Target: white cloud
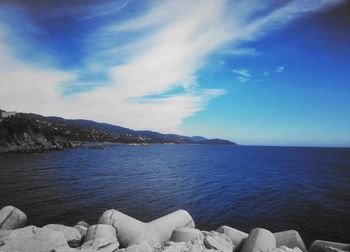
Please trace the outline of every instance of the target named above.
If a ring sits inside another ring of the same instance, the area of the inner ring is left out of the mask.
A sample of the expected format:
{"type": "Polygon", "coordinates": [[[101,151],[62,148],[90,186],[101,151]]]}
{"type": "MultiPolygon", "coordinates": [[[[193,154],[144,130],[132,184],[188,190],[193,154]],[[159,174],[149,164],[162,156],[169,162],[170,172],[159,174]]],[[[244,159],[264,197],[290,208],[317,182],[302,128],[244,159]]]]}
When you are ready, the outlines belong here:
{"type": "Polygon", "coordinates": [[[241,76],[237,76],[236,78],[240,83],[244,83],[250,80],[248,79],[250,78],[243,77],[241,76]]]}
{"type": "Polygon", "coordinates": [[[86,20],[98,17],[101,17],[109,15],[114,14],[120,11],[124,8],[129,4],[129,0],[124,0],[126,1],[117,4],[113,1],[114,2],[107,2],[103,4],[95,6],[91,6],[89,9],[89,15],[79,18],[82,20],[86,20]]]}
{"type": "Polygon", "coordinates": [[[243,77],[247,78],[251,77],[251,74],[249,70],[241,68],[237,69],[234,69],[231,71],[243,77]]]}
{"type": "Polygon", "coordinates": [[[258,50],[254,48],[237,48],[233,49],[224,51],[224,53],[229,54],[235,56],[257,56],[261,54],[262,53],[258,50]]]}
{"type": "MultiPolygon", "coordinates": [[[[249,19],[241,34],[242,40],[252,40],[272,30],[280,29],[289,22],[309,13],[319,11],[331,7],[331,6],[346,1],[344,0],[320,0],[316,1],[302,0],[295,0],[291,1],[279,8],[274,9],[267,14],[254,19],[249,19]]],[[[251,5],[259,4],[255,1],[251,2],[249,0],[249,8],[254,11],[258,10],[251,5]]],[[[267,3],[266,6],[271,5],[275,2],[270,0],[268,5],[267,3]]]]}
{"type": "Polygon", "coordinates": [[[251,74],[249,70],[242,68],[238,68],[240,69],[234,69],[231,71],[237,75],[236,78],[240,83],[244,83],[250,80],[251,74]]]}
{"type": "Polygon", "coordinates": [[[280,73],[284,71],[285,70],[285,66],[281,65],[282,66],[277,66],[275,67],[275,71],[276,73],[280,73]]]}
{"type": "MultiPolygon", "coordinates": [[[[272,5],[272,1],[262,5],[260,0],[230,2],[226,0],[178,1],[167,0],[162,2],[152,1],[153,5],[144,13],[139,16],[121,23],[116,23],[102,28],[91,36],[84,46],[88,52],[85,62],[87,68],[96,71],[105,71],[109,78],[107,84],[89,91],[69,96],[62,96],[62,88],[71,83],[75,85],[83,85],[78,79],[82,73],[77,70],[73,71],[59,70],[49,66],[37,65],[33,62],[25,62],[15,55],[16,46],[8,43],[7,37],[11,31],[11,27],[0,27],[0,107],[6,109],[62,116],[70,118],[83,118],[112,123],[137,129],[150,129],[165,132],[176,132],[184,119],[204,109],[210,100],[225,93],[222,89],[205,89],[196,81],[198,72],[206,63],[207,58],[216,51],[221,51],[223,46],[231,45],[233,54],[257,55],[255,49],[240,47],[244,41],[253,40],[273,29],[279,28],[307,12],[322,9],[325,5],[340,1],[317,1],[295,0],[280,8],[267,11],[272,5]],[[254,16],[262,7],[268,14],[254,16]],[[119,41],[126,36],[131,36],[124,44],[119,41]],[[175,89],[182,89],[182,92],[171,93],[175,89]]],[[[252,76],[247,69],[234,69],[240,82],[245,82],[252,76]]],[[[117,11],[125,7],[123,4],[112,11],[117,11]]],[[[105,15],[104,10],[97,15],[105,15]]]]}
{"type": "Polygon", "coordinates": [[[89,92],[80,93],[69,97],[62,97],[62,86],[72,81],[76,86],[79,73],[73,73],[52,69],[46,69],[19,60],[9,52],[14,51],[9,45],[2,51],[9,54],[2,58],[4,62],[0,67],[8,65],[7,72],[3,71],[0,77],[2,91],[0,95],[1,105],[5,109],[63,116],[71,118],[84,118],[113,123],[137,129],[151,129],[166,132],[177,132],[179,126],[184,119],[205,108],[209,100],[225,93],[219,89],[204,89],[197,87],[195,72],[199,69],[204,58],[215,47],[222,42],[222,38],[213,41],[210,37],[225,37],[225,33],[220,33],[214,26],[210,29],[210,23],[218,22],[215,15],[221,16],[213,10],[208,1],[208,5],[202,5],[202,10],[195,16],[189,14],[184,16],[182,20],[176,20],[165,29],[161,29],[150,37],[146,37],[144,41],[137,41],[141,44],[151,41],[153,45],[142,51],[128,55],[125,64],[109,67],[110,86],[100,87],[89,92]],[[155,98],[146,98],[150,95],[159,95],[181,86],[184,92],[165,97],[155,98]],[[204,27],[209,27],[207,33],[200,32],[204,27]],[[172,39],[175,37],[182,38],[177,40],[172,39]],[[12,60],[13,64],[7,65],[12,60]]]}

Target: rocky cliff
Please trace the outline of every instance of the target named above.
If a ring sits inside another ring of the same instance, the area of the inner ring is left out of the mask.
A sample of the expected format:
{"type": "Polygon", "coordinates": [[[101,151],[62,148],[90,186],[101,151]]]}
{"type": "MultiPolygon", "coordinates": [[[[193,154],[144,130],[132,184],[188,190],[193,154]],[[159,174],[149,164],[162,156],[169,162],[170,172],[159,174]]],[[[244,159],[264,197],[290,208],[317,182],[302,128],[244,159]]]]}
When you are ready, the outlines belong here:
{"type": "Polygon", "coordinates": [[[28,130],[19,134],[13,134],[1,139],[0,146],[0,152],[14,152],[18,151],[25,152],[39,151],[48,150],[60,150],[66,148],[71,148],[80,145],[80,141],[75,143],[64,137],[55,135],[49,137],[42,133],[34,133],[33,130],[29,129],[28,130]]]}
{"type": "Polygon", "coordinates": [[[67,148],[71,148],[80,144],[80,142],[74,142],[68,138],[62,135],[60,131],[47,127],[39,126],[41,125],[37,122],[24,117],[13,117],[3,119],[0,123],[0,152],[19,151],[27,152],[28,151],[37,151],[59,149],[67,148]]]}
{"type": "Polygon", "coordinates": [[[85,143],[108,142],[126,142],[124,143],[146,141],[143,138],[126,136],[100,130],[90,127],[86,127],[53,122],[36,118],[29,114],[17,114],[16,116],[2,119],[0,123],[0,152],[34,152],[48,150],[57,150],[79,146],[85,143]]]}

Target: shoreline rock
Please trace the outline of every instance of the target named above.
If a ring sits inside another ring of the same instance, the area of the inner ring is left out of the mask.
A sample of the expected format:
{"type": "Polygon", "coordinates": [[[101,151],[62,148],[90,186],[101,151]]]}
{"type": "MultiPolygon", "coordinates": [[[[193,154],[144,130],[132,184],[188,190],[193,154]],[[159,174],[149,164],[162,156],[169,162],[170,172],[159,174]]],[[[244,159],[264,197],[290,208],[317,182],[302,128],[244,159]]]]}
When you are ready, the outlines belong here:
{"type": "Polygon", "coordinates": [[[97,224],[91,225],[81,220],[73,227],[57,224],[49,224],[42,227],[30,226],[24,227],[27,220],[25,213],[12,206],[6,206],[0,210],[0,252],[309,252],[341,252],[350,251],[350,244],[315,240],[307,250],[298,232],[294,230],[272,233],[268,230],[261,228],[255,228],[248,234],[227,226],[221,226],[215,231],[206,231],[195,229],[195,224],[190,214],[182,209],[147,223],[135,219],[113,209],[107,211],[102,214],[97,224]]]}
{"type": "Polygon", "coordinates": [[[148,223],[142,222],[113,209],[104,212],[100,218],[99,217],[98,223],[103,224],[108,224],[112,226],[116,229],[118,234],[118,238],[120,242],[123,247],[127,247],[142,242],[148,242],[154,244],[159,244],[170,239],[173,231],[178,227],[187,227],[194,228],[194,222],[192,218],[187,211],[183,210],[179,210],[157,219],[152,221],[148,223]]]}
{"type": "Polygon", "coordinates": [[[73,248],[79,247],[80,244],[82,239],[82,235],[81,234],[76,228],[63,225],[59,224],[51,224],[44,226],[45,227],[51,229],[55,231],[62,232],[64,235],[67,241],[69,246],[73,248]]]}
{"type": "Polygon", "coordinates": [[[0,211],[0,230],[10,230],[19,228],[24,227],[27,221],[27,217],[25,213],[20,210],[19,209],[12,206],[4,206],[0,211]]]}

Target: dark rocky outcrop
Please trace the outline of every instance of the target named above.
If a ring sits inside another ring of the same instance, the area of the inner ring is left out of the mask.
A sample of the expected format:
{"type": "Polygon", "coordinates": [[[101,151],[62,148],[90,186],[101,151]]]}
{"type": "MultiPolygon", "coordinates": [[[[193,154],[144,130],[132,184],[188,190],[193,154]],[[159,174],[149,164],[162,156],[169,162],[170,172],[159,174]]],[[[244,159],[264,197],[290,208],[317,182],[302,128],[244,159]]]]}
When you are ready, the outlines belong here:
{"type": "Polygon", "coordinates": [[[28,152],[50,150],[61,150],[67,148],[71,148],[82,145],[80,142],[74,142],[64,137],[56,135],[49,137],[42,133],[36,133],[29,127],[27,130],[21,133],[8,135],[6,138],[1,139],[0,148],[0,152],[28,152]]]}
{"type": "Polygon", "coordinates": [[[21,114],[19,115],[3,119],[0,123],[0,152],[16,152],[14,151],[28,152],[48,150],[60,150],[66,148],[70,148],[81,145],[79,141],[74,141],[70,138],[64,135],[63,131],[54,126],[34,119],[21,114]]]}

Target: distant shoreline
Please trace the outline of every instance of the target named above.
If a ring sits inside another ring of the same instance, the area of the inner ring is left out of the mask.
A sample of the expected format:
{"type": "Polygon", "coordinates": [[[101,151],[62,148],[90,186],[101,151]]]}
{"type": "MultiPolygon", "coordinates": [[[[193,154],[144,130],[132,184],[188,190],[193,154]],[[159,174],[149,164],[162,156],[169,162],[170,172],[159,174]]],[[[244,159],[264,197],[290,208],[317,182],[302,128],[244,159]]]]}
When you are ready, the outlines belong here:
{"type": "MultiPolygon", "coordinates": [[[[209,144],[187,143],[131,143],[109,142],[85,142],[81,143],[75,142],[74,146],[70,147],[60,148],[55,147],[49,148],[37,148],[27,149],[19,147],[17,148],[13,148],[9,147],[5,148],[0,146],[0,154],[17,153],[31,154],[48,152],[57,151],[61,151],[73,149],[80,149],[78,148],[87,149],[104,149],[118,145],[124,145],[138,147],[143,147],[160,144],[161,145],[203,145],[220,146],[224,146],[219,144],[209,144]]],[[[258,145],[240,145],[237,144],[228,146],[232,146],[246,147],[265,148],[274,148],[303,149],[301,148],[310,149],[342,149],[346,150],[350,149],[350,147],[346,147],[316,146],[280,146],[258,145]]]]}
{"type": "Polygon", "coordinates": [[[35,114],[19,113],[15,112],[5,117],[0,116],[0,153],[9,152],[39,152],[53,150],[59,150],[85,146],[91,146],[96,148],[107,143],[121,143],[135,145],[144,145],[157,143],[162,144],[208,144],[231,145],[238,145],[231,141],[217,138],[209,139],[199,136],[192,137],[173,134],[164,134],[147,130],[141,131],[137,131],[114,125],[86,120],[72,120],[56,117],[47,117],[35,114]]]}
{"type": "MultiPolygon", "coordinates": [[[[153,145],[200,145],[223,146],[219,144],[209,144],[187,143],[129,143],[107,142],[90,142],[80,143],[74,142],[74,146],[70,147],[60,148],[56,147],[48,148],[34,148],[30,149],[21,147],[22,146],[17,146],[18,148],[9,147],[5,148],[4,147],[0,147],[0,155],[2,154],[13,153],[18,153],[31,154],[48,152],[57,151],[61,151],[73,149],[80,149],[78,148],[87,149],[104,149],[118,145],[123,145],[135,147],[145,147],[153,145]]],[[[233,146],[242,146],[240,145],[230,145],[233,146]]]]}

